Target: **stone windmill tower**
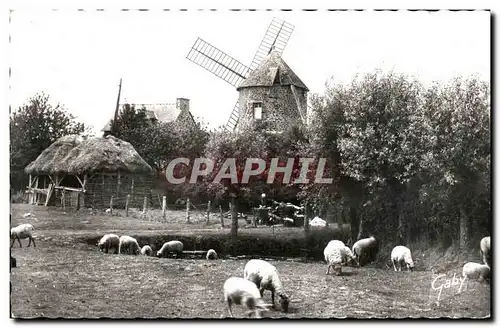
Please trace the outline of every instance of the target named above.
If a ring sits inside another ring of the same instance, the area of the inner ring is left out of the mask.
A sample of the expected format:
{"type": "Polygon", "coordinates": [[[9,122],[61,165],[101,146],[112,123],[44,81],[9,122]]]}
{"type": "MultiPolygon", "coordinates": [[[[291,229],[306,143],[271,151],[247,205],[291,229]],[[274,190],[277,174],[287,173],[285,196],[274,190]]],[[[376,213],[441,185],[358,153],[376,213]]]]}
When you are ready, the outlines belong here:
{"type": "Polygon", "coordinates": [[[267,130],[279,132],[296,123],[306,123],[307,109],[307,95],[308,89],[305,85],[283,60],[281,56],[295,26],[274,17],[258,49],[250,66],[245,65],[203,40],[198,38],[188,54],[187,58],[221,78],[233,86],[239,93],[239,97],[232,111],[225,128],[230,131],[243,129],[252,125],[260,125],[267,130]]]}

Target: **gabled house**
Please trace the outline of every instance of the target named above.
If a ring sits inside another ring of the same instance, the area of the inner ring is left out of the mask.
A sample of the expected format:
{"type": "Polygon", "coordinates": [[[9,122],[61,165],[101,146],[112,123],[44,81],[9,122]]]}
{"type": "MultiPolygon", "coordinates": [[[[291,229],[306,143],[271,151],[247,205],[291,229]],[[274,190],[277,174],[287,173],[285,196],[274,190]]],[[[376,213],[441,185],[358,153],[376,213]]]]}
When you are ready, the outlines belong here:
{"type": "MultiPolygon", "coordinates": [[[[183,98],[177,98],[175,103],[142,104],[134,104],[136,109],[145,109],[147,117],[153,122],[161,122],[166,123],[175,122],[179,124],[185,124],[195,126],[196,123],[189,109],[189,99],[183,98]]],[[[111,118],[102,129],[105,136],[111,133],[111,118]]],[[[124,105],[120,103],[120,107],[124,105]]]]}

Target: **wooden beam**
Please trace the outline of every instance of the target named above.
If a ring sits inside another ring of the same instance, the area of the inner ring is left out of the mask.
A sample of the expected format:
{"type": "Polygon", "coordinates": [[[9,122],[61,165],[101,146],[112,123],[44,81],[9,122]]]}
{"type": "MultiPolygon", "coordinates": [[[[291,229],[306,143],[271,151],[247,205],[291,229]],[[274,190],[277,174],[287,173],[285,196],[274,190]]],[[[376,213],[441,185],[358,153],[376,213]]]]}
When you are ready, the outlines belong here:
{"type": "Polygon", "coordinates": [[[71,191],[82,192],[84,192],[84,190],[80,188],[74,188],[62,186],[57,186],[53,188],[58,189],[63,189],[71,191]]]}
{"type": "Polygon", "coordinates": [[[53,193],[54,187],[53,189],[53,184],[49,184],[48,190],[45,203],[45,206],[48,206],[48,204],[53,193]]]}
{"type": "Polygon", "coordinates": [[[83,190],[84,188],[83,183],[81,179],[77,176],[79,175],[75,175],[75,176],[81,185],[82,187],[83,190]]]}

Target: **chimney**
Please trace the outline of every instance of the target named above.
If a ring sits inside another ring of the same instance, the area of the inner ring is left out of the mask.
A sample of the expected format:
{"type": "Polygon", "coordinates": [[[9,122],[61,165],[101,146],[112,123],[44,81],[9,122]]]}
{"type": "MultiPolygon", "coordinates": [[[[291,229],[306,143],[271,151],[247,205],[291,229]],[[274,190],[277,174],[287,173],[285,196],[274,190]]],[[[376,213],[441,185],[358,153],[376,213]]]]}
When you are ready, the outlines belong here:
{"type": "Polygon", "coordinates": [[[176,108],[182,111],[183,110],[188,110],[189,112],[189,99],[183,98],[177,98],[176,101],[176,108]]]}

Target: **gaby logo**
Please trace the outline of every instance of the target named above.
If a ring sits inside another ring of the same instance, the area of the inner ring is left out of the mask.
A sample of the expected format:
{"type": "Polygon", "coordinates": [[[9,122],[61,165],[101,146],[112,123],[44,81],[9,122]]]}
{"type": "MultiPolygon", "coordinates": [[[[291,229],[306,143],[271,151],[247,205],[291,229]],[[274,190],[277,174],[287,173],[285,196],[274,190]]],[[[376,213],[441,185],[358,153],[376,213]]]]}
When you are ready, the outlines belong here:
{"type": "MultiPolygon", "coordinates": [[[[249,184],[251,177],[259,177],[264,180],[269,184],[274,183],[278,174],[283,174],[282,183],[287,184],[291,183],[296,184],[306,184],[311,182],[312,175],[314,183],[329,184],[333,182],[333,178],[327,178],[323,177],[325,169],[326,158],[319,158],[317,162],[315,158],[288,158],[285,165],[280,165],[280,158],[272,158],[268,163],[264,159],[256,158],[247,158],[244,163],[238,163],[236,158],[228,158],[220,165],[215,170],[216,164],[213,160],[207,158],[195,158],[189,178],[189,183],[197,183],[199,177],[206,177],[214,175],[212,183],[221,183],[222,179],[229,180],[233,184],[249,184]],[[293,174],[296,177],[290,183],[293,174]],[[312,163],[316,164],[311,169],[312,163]]],[[[181,165],[190,166],[190,160],[187,158],[178,158],[169,162],[165,172],[168,183],[177,184],[185,183],[188,178],[186,175],[179,177],[177,168],[181,165]]]]}
{"type": "Polygon", "coordinates": [[[458,293],[460,293],[462,289],[463,284],[467,278],[465,277],[456,277],[456,274],[454,274],[452,279],[446,279],[446,275],[445,274],[441,274],[436,277],[433,281],[431,285],[431,286],[433,290],[438,292],[437,301],[437,303],[439,303],[441,295],[443,289],[448,289],[454,286],[458,286],[459,285],[458,293]]]}

